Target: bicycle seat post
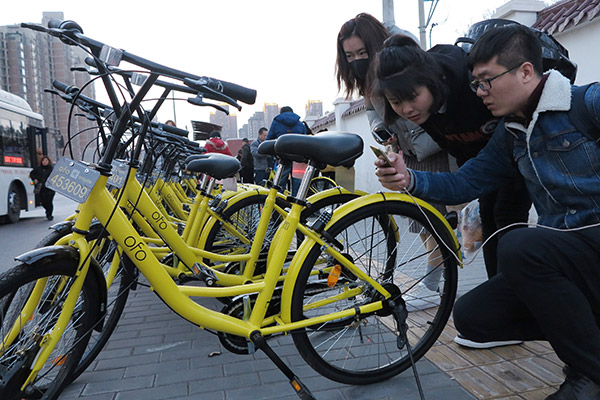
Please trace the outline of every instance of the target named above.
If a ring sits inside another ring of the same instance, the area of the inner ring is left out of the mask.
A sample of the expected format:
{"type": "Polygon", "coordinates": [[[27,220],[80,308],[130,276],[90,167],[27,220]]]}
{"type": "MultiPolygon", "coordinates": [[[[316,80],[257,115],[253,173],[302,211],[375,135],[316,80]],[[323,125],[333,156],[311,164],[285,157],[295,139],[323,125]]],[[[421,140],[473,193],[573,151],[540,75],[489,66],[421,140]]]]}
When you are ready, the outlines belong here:
{"type": "Polygon", "coordinates": [[[303,177],[297,194],[296,199],[301,201],[305,201],[307,197],[310,183],[313,178],[319,170],[319,169],[310,162],[309,162],[303,177]]]}

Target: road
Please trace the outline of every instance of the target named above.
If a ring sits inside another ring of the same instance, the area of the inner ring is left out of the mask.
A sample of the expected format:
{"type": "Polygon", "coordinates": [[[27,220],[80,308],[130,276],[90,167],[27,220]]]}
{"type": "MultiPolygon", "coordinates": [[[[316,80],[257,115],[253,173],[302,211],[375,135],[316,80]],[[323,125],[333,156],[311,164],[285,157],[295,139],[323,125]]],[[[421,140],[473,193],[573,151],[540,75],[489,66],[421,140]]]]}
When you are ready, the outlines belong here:
{"type": "Polygon", "coordinates": [[[13,258],[31,249],[44,237],[51,232],[47,229],[53,224],[61,221],[75,212],[77,204],[63,196],[57,194],[54,199],[54,220],[49,222],[46,218],[44,209],[40,207],[28,212],[22,212],[20,221],[15,224],[0,224],[0,273],[4,272],[16,264],[13,258]]]}

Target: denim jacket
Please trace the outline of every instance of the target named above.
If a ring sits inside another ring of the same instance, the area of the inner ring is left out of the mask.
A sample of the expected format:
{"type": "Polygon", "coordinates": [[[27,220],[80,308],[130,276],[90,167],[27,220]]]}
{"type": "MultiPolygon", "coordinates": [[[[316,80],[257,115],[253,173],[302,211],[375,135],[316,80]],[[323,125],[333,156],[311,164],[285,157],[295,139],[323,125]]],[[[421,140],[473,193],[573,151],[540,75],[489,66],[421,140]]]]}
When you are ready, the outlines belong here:
{"type": "MultiPolygon", "coordinates": [[[[531,121],[527,127],[502,120],[492,138],[481,152],[462,166],[456,173],[432,173],[410,170],[413,181],[412,194],[428,201],[449,204],[460,204],[479,197],[498,188],[514,174],[522,173],[539,217],[539,224],[559,228],[576,228],[600,222],[600,146],[575,129],[566,112],[571,108],[571,87],[569,81],[556,71],[551,71],[531,121]],[[513,141],[512,150],[509,142],[513,141]]],[[[592,119],[600,126],[600,85],[594,84],[586,93],[585,102],[592,119]]]]}

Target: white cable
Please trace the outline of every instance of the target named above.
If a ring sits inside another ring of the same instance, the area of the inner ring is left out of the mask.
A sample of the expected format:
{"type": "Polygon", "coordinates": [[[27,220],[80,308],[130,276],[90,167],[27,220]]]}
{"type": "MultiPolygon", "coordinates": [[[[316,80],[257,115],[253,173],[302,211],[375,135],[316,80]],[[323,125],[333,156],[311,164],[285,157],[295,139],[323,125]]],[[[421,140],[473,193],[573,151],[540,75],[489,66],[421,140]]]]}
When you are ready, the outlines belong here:
{"type": "MultiPolygon", "coordinates": [[[[471,264],[489,241],[493,237],[503,231],[516,226],[536,227],[555,231],[564,232],[578,231],[581,230],[596,227],[600,227],[600,223],[573,228],[568,228],[564,229],[551,227],[535,223],[523,222],[516,222],[497,230],[484,241],[481,246],[468,261],[461,261],[455,251],[449,247],[446,243],[442,241],[443,245],[452,254],[459,264],[462,263],[463,266],[471,264]]],[[[434,226],[424,210],[418,203],[411,193],[405,189],[401,189],[400,192],[406,194],[410,197],[432,227],[439,238],[441,235],[436,231],[434,226]]]]}

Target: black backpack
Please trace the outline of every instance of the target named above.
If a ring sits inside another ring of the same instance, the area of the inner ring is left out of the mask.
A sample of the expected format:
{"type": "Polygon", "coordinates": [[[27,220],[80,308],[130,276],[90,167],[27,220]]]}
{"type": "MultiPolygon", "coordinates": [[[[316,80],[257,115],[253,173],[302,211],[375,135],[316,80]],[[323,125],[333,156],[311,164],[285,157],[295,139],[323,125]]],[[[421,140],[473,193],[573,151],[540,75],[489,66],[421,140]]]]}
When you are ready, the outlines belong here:
{"type": "MultiPolygon", "coordinates": [[[[577,71],[577,64],[569,59],[568,50],[561,45],[553,36],[549,34],[530,27],[540,40],[542,48],[543,69],[546,71],[550,69],[555,69],[570,80],[572,85],[574,83],[577,71]]],[[[488,30],[495,27],[519,23],[515,21],[503,19],[490,19],[475,23],[469,29],[465,37],[459,37],[454,44],[462,48],[469,53],[476,40],[488,30]]]]}

